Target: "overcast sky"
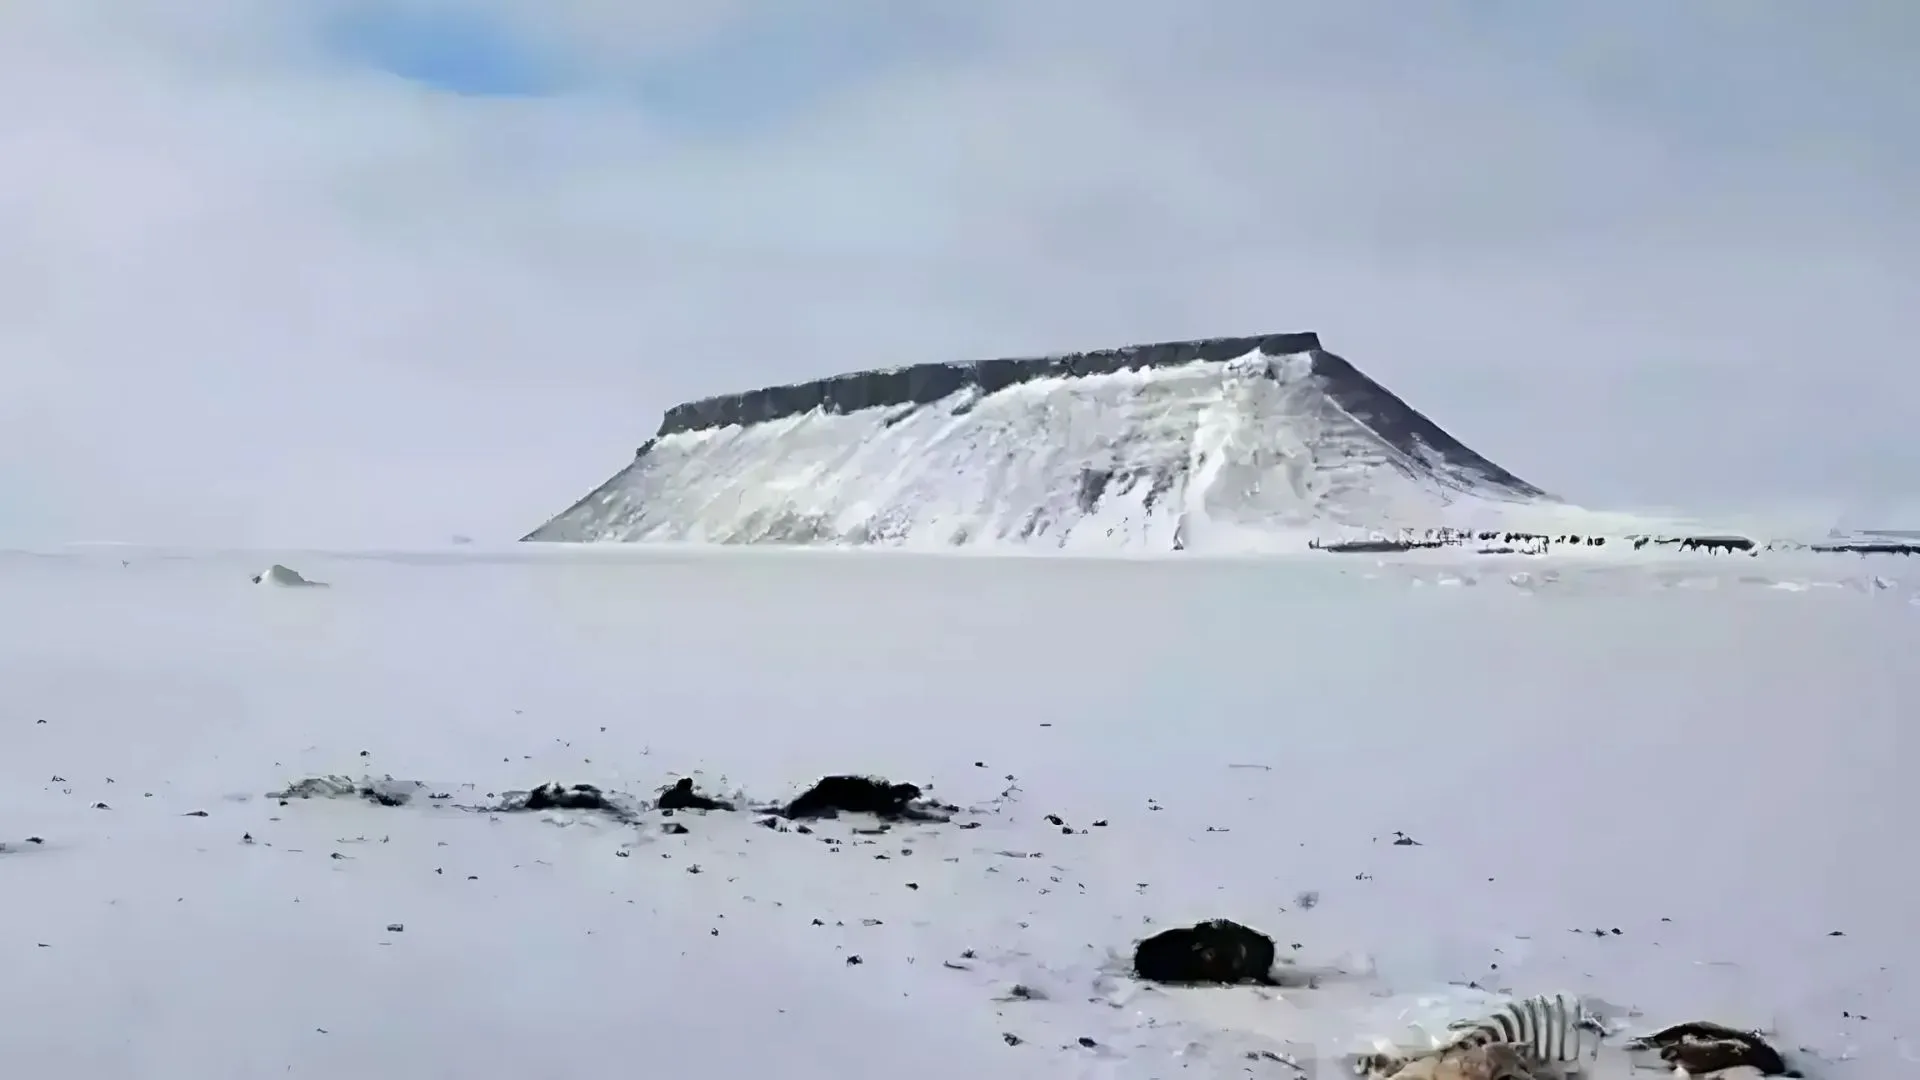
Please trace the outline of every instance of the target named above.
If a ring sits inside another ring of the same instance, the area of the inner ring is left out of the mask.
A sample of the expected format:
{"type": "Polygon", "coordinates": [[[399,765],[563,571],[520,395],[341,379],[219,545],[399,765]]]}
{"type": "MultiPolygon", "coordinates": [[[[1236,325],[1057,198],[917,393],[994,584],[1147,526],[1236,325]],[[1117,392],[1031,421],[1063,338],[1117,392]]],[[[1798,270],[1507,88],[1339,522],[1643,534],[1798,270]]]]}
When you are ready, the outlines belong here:
{"type": "Polygon", "coordinates": [[[1532,481],[1585,503],[1735,507],[1826,505],[1885,515],[1920,491],[1920,4],[1882,3],[1165,0],[11,0],[0,17],[0,537],[343,544],[518,536],[619,468],[677,400],[862,367],[1306,328],[1475,448],[1532,481]]]}

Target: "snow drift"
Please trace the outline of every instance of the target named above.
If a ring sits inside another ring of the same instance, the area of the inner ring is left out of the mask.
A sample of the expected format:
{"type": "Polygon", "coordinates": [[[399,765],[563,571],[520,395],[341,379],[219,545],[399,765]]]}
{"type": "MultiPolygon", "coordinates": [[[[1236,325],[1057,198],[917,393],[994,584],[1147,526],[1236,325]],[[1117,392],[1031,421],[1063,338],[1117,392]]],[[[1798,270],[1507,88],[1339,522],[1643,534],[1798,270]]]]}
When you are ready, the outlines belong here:
{"type": "Polygon", "coordinates": [[[1154,344],[1050,357],[924,365],[844,375],[678,405],[625,469],[524,539],[538,541],[644,541],[933,546],[1016,543],[1063,547],[1185,547],[1331,530],[1486,525],[1516,506],[1556,504],[1552,497],[1469,448],[1306,333],[1154,344]]]}
{"type": "Polygon", "coordinates": [[[298,572],[281,564],[275,563],[266,570],[252,576],[251,581],[257,585],[262,584],[286,588],[328,588],[328,583],[308,579],[298,572]]]}

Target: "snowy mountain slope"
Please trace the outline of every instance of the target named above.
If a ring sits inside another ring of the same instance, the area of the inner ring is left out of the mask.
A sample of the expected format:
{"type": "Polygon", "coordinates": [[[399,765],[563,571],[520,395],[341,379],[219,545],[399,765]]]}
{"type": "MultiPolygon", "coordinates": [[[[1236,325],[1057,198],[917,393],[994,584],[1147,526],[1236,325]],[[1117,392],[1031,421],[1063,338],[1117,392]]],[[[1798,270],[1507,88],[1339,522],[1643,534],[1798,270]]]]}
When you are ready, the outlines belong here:
{"type": "Polygon", "coordinates": [[[1370,1035],[1485,1009],[1488,989],[1581,991],[1643,1011],[1636,1028],[1699,1017],[1772,1026],[1813,1077],[1903,1076],[1915,1061],[1915,881],[1891,844],[1911,819],[1900,725],[1920,689],[1911,588],[1826,562],[1832,588],[1766,571],[1770,561],[1527,562],[1532,579],[1434,560],[1090,560],[538,546],[392,557],[100,550],[0,557],[0,684],[7,687],[0,774],[1,1060],[22,1074],[235,1080],[273,1075],[499,1076],[647,1071],[723,1075],[1299,1076],[1261,1051],[1312,1061],[1370,1035]],[[464,810],[549,779],[646,796],[676,776],[769,802],[847,769],[926,783],[978,828],[917,824],[864,835],[853,820],[779,833],[749,815],[648,813],[629,825],[584,811],[496,814],[464,810]],[[1126,979],[1114,959],[1153,929],[1220,915],[1268,930],[1306,967],[1349,971],[1314,990],[1157,990],[1126,979]],[[418,779],[446,797],[397,805],[262,797],[292,780],[333,773],[418,779]],[[263,589],[249,577],[278,561],[331,589],[263,589]]]}
{"type": "Polygon", "coordinates": [[[526,539],[949,546],[1022,543],[1069,548],[1144,546],[1157,549],[1261,546],[1331,529],[1493,525],[1555,500],[1480,456],[1306,334],[1171,343],[1048,358],[937,365],[863,373],[676,406],[631,465],[526,539]]]}

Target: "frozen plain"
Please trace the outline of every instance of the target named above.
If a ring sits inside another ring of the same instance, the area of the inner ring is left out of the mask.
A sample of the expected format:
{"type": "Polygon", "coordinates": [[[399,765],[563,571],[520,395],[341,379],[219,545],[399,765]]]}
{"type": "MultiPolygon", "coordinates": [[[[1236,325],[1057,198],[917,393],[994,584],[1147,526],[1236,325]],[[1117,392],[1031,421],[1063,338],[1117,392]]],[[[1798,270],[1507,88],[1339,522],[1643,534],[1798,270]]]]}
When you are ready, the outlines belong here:
{"type": "Polygon", "coordinates": [[[529,546],[404,554],[205,552],[101,546],[0,554],[0,842],[0,1061],[11,1076],[220,1080],[289,1076],[501,1078],[521,1075],[1296,1077],[1263,1049],[1315,1064],[1408,1010],[1471,1012],[1485,1002],[1457,985],[1589,993],[1640,1012],[1636,1030],[1701,1017],[1769,1028],[1812,1077],[1899,1077],[1920,1073],[1920,897],[1907,752],[1920,691],[1920,577],[1899,560],[1684,557],[1665,559],[1026,558],[529,546]],[[981,827],[913,826],[870,837],[830,822],[811,836],[756,827],[754,815],[679,815],[685,836],[575,813],[492,815],[433,805],[263,798],[293,780],[329,773],[418,779],[464,804],[552,779],[646,796],[678,775],[769,803],[843,770],[924,783],[981,827]],[[1353,971],[1312,991],[1147,990],[1120,976],[1131,941],[1160,927],[1228,917],[1268,931],[1308,967],[1353,971]],[[249,580],[277,561],[331,587],[278,588],[249,580]]]}

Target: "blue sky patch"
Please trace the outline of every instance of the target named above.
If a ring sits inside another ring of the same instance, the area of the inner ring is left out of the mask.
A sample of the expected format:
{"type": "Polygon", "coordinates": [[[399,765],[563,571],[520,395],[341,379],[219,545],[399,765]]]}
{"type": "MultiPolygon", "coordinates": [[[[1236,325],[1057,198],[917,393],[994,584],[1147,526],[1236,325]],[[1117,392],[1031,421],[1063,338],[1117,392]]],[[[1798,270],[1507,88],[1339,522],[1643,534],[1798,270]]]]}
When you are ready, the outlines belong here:
{"type": "Polygon", "coordinates": [[[881,0],[844,0],[826,9],[795,5],[731,23],[669,52],[639,53],[623,63],[554,52],[548,39],[530,40],[511,25],[473,12],[402,10],[371,0],[325,26],[328,46],[347,59],[449,92],[472,96],[546,96],[590,87],[596,94],[626,99],[671,130],[693,137],[733,137],[778,127],[836,97],[915,63],[942,63],[978,43],[963,20],[899,8],[881,0]]]}
{"type": "Polygon", "coordinates": [[[493,20],[474,14],[390,10],[377,5],[364,5],[326,27],[330,44],[352,59],[444,91],[471,96],[531,96],[557,92],[565,85],[560,68],[493,20]]]}

